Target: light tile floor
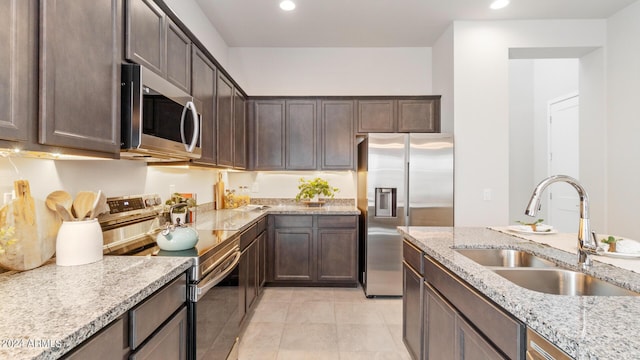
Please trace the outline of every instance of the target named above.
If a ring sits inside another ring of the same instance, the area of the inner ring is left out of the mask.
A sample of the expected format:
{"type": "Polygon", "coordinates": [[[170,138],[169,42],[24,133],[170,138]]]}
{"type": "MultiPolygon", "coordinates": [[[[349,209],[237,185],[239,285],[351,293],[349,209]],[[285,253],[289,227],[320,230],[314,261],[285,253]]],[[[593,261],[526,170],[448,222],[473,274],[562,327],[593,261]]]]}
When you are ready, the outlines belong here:
{"type": "Polygon", "coordinates": [[[398,298],[367,299],[361,288],[265,288],[259,303],[241,337],[239,352],[239,360],[361,360],[408,360],[410,357],[402,341],[402,300],[398,298]]]}

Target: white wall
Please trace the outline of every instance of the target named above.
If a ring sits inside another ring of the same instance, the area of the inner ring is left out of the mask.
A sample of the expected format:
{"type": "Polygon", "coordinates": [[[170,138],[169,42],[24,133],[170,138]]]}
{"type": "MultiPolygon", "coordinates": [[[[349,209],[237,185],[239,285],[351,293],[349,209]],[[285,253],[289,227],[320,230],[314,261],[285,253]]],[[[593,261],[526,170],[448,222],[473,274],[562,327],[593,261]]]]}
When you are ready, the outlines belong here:
{"type": "MultiPolygon", "coordinates": [[[[527,219],[523,213],[532,191],[536,184],[547,176],[553,175],[548,173],[548,103],[562,96],[578,93],[579,85],[579,59],[517,59],[509,62],[509,92],[510,160],[509,165],[510,177],[509,184],[510,222],[527,219]]],[[[538,213],[538,218],[548,219],[546,201],[542,201],[542,210],[538,213]]]]}
{"type": "Polygon", "coordinates": [[[251,96],[268,95],[286,95],[296,96],[313,95],[432,95],[431,48],[230,48],[229,57],[235,72],[242,73],[249,79],[244,90],[251,96]]]}
{"type": "Polygon", "coordinates": [[[523,210],[530,197],[530,193],[535,185],[534,180],[534,115],[534,60],[510,60],[509,65],[509,185],[509,222],[512,223],[516,220],[524,220],[523,210]]]}
{"type": "Polygon", "coordinates": [[[485,225],[489,224],[506,225],[509,219],[509,112],[508,88],[509,48],[564,47],[601,47],[605,45],[606,31],[606,20],[531,20],[524,21],[469,22],[465,21],[454,22],[454,130],[456,138],[455,224],[459,226],[485,225]],[[483,200],[483,193],[486,188],[492,193],[491,200],[483,200]]]}
{"type": "Polygon", "coordinates": [[[454,127],[454,71],[453,66],[454,62],[453,43],[454,45],[453,29],[452,24],[437,40],[432,49],[432,61],[433,93],[442,95],[441,102],[441,131],[447,133],[453,133],[454,127]]]}
{"type": "MultiPolygon", "coordinates": [[[[608,19],[607,50],[606,54],[607,62],[607,132],[608,194],[608,228],[615,231],[617,235],[629,237],[640,240],[640,227],[638,227],[638,205],[640,201],[640,149],[639,143],[640,127],[640,114],[638,104],[640,97],[640,31],[640,2],[636,2],[608,19]]],[[[594,148],[599,145],[594,143],[594,148]]]]}
{"type": "Polygon", "coordinates": [[[251,192],[250,195],[255,198],[284,198],[293,199],[299,191],[298,186],[300,178],[311,179],[316,177],[320,177],[328,181],[331,187],[338,187],[339,191],[335,195],[335,199],[354,199],[354,205],[357,194],[356,193],[356,172],[352,171],[298,171],[294,172],[228,172],[228,178],[232,189],[236,189],[240,186],[248,186],[251,192]]]}
{"type": "Polygon", "coordinates": [[[197,194],[199,203],[205,203],[213,201],[213,185],[216,180],[217,171],[210,169],[194,169],[163,167],[147,167],[143,161],[123,160],[83,160],[79,161],[18,158],[12,160],[19,171],[18,175],[5,157],[0,159],[0,193],[11,191],[13,187],[13,181],[20,179],[29,180],[32,196],[43,201],[49,193],[56,190],[64,190],[73,195],[82,190],[95,191],[102,190],[108,197],[137,194],[152,193],[158,193],[164,201],[169,197],[171,184],[179,192],[193,192],[197,194]]]}

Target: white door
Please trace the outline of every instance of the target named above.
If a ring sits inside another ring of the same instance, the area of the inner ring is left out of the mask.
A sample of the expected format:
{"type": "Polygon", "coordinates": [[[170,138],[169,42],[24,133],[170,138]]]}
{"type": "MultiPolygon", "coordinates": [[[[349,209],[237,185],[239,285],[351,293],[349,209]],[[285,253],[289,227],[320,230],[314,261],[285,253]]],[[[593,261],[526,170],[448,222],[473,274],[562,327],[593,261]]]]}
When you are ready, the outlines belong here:
{"type": "MultiPolygon", "coordinates": [[[[549,103],[549,175],[564,174],[579,179],[579,98],[577,94],[549,103]]],[[[575,189],[567,183],[555,183],[549,187],[549,208],[548,215],[549,219],[545,219],[545,223],[552,224],[559,232],[577,232],[579,220],[579,198],[575,189]]]]}

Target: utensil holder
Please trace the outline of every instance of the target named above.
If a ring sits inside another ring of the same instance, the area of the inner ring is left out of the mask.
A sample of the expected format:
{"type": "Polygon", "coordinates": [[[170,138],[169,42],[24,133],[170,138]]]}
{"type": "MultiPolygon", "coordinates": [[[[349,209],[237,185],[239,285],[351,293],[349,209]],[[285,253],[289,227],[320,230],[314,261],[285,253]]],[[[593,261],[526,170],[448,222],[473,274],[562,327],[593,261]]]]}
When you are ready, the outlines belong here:
{"type": "Polygon", "coordinates": [[[101,228],[96,218],[91,220],[73,221],[64,221],[61,226],[58,233],[56,243],[56,264],[60,266],[67,266],[82,265],[96,262],[102,260],[103,254],[103,236],[101,228]]]}

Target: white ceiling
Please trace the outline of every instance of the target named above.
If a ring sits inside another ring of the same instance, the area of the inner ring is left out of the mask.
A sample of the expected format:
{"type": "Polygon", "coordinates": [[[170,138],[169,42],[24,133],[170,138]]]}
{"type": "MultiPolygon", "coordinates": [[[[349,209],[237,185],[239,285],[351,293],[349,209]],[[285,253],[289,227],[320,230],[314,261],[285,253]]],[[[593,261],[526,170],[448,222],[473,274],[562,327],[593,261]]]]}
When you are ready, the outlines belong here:
{"type": "Polygon", "coordinates": [[[512,0],[507,8],[500,10],[490,10],[488,6],[492,0],[294,0],[297,5],[295,11],[285,12],[279,9],[279,0],[196,0],[207,16],[230,47],[430,47],[453,20],[510,20],[533,19],[605,19],[637,0],[512,0]]]}

